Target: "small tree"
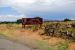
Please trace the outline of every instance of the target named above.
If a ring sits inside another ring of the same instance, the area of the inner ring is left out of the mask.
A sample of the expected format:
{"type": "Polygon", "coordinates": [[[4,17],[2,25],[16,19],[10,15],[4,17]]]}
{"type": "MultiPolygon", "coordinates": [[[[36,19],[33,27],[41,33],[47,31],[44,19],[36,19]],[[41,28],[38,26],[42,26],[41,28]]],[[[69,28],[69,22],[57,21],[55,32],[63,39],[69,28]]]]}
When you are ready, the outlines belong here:
{"type": "Polygon", "coordinates": [[[17,22],[17,23],[21,23],[22,21],[22,19],[18,19],[17,22]]]}
{"type": "Polygon", "coordinates": [[[37,17],[33,17],[36,18],[42,18],[38,16],[35,16],[37,17]]]}
{"type": "Polygon", "coordinates": [[[65,21],[71,21],[71,20],[67,18],[65,19],[63,20],[65,21]]]}

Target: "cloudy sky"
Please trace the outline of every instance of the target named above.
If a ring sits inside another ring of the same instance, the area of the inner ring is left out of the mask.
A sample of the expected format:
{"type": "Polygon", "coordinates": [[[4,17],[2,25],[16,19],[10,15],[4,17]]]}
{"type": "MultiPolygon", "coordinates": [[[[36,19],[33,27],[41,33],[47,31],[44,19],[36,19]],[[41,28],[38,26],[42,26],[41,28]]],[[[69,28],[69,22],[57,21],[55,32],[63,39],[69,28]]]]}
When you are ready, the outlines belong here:
{"type": "Polygon", "coordinates": [[[63,20],[65,18],[69,18],[74,20],[75,18],[75,0],[0,0],[0,21],[7,21],[5,20],[11,21],[15,21],[17,19],[24,17],[32,17],[39,16],[45,18],[43,19],[54,20],[63,20]]]}

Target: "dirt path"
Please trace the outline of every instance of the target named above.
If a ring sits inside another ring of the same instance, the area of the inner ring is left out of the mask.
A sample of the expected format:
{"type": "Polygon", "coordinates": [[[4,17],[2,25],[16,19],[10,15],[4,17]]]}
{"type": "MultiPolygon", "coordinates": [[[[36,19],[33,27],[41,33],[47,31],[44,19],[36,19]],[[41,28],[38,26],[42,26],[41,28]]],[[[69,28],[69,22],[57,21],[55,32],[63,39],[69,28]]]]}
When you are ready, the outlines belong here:
{"type": "Polygon", "coordinates": [[[26,46],[12,41],[8,40],[4,38],[1,38],[0,36],[0,50],[34,50],[30,48],[29,48],[26,46]]]}

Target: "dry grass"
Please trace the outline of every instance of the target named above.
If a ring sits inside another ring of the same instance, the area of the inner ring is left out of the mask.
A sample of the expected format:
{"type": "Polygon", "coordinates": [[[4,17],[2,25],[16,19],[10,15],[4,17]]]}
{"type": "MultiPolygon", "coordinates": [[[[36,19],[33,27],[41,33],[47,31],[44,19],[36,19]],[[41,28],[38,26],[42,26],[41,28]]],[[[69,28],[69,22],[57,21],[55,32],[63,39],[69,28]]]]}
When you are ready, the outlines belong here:
{"type": "MultiPolygon", "coordinates": [[[[5,36],[13,40],[15,40],[29,46],[29,47],[33,48],[37,50],[71,50],[75,49],[75,43],[73,42],[69,42],[69,40],[67,40],[60,38],[54,37],[40,36],[39,34],[44,31],[41,29],[38,30],[34,32],[30,29],[23,29],[21,26],[21,24],[0,24],[0,35],[1,35],[5,36]]],[[[45,25],[45,24],[44,23],[44,25],[45,25]]],[[[32,29],[33,29],[33,28],[32,27],[32,29]]]]}

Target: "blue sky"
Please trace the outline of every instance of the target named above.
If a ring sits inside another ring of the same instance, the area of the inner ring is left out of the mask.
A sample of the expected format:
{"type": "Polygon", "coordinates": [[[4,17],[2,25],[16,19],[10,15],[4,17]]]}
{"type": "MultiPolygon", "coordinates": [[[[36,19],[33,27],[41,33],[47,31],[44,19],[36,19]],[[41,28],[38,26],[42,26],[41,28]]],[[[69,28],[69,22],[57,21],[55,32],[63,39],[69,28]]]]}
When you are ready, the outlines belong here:
{"type": "Polygon", "coordinates": [[[47,19],[50,20],[62,20],[66,18],[67,18],[75,20],[75,0],[0,0],[0,21],[14,21],[23,17],[26,17],[24,18],[28,17],[32,17],[39,16],[47,20],[47,19]]]}
{"type": "Polygon", "coordinates": [[[10,7],[0,7],[0,15],[6,15],[10,14],[14,15],[18,15],[21,14],[14,9],[10,7]]]}
{"type": "Polygon", "coordinates": [[[14,9],[10,7],[0,7],[0,21],[14,21],[23,17],[24,16],[20,14],[22,13],[20,13],[14,9]]]}

